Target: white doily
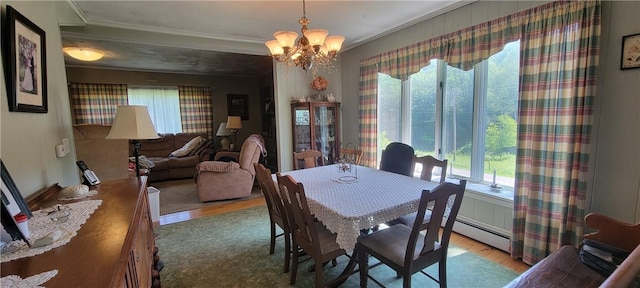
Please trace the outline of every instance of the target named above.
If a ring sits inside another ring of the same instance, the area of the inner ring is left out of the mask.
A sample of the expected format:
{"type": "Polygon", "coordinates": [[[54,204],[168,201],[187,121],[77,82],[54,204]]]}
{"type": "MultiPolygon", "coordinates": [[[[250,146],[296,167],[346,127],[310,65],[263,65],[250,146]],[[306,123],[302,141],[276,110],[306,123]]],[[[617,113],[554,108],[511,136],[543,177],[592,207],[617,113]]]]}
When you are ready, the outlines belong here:
{"type": "Polygon", "coordinates": [[[58,274],[58,270],[52,270],[38,274],[28,277],[24,279],[17,275],[10,275],[0,278],[1,286],[3,288],[18,288],[22,287],[27,288],[40,288],[45,286],[39,286],[46,282],[58,274]]]}
{"type": "Polygon", "coordinates": [[[97,190],[89,190],[87,193],[77,197],[69,198],[68,198],[63,195],[63,196],[59,198],[59,200],[64,201],[77,200],[82,199],[87,197],[96,195],[98,193],[97,190]]]}
{"type": "Polygon", "coordinates": [[[33,216],[29,221],[30,236],[29,240],[31,244],[37,239],[44,237],[57,230],[61,230],[63,234],[59,239],[51,244],[39,247],[29,248],[25,242],[18,240],[7,243],[2,247],[2,256],[0,259],[2,263],[18,259],[25,257],[29,257],[41,254],[50,250],[64,245],[70,241],[77,233],[77,232],[90,216],[101,204],[103,200],[88,200],[80,202],[66,204],[70,209],[70,214],[67,221],[63,223],[53,223],[48,214],[47,209],[34,211],[33,216]]]}

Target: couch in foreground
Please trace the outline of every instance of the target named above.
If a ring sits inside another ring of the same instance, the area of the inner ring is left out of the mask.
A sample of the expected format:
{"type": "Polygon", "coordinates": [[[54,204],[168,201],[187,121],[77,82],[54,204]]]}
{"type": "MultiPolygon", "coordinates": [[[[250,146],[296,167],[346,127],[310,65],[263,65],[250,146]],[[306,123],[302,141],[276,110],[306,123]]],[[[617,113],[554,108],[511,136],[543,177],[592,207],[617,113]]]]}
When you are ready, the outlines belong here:
{"type": "Polygon", "coordinates": [[[640,287],[640,252],[640,223],[633,225],[621,222],[603,215],[591,213],[585,217],[586,225],[599,231],[585,235],[584,238],[597,241],[620,248],[631,253],[610,276],[605,277],[581,262],[578,248],[570,245],[563,246],[529,269],[504,287],[533,287],[537,288],[546,287],[640,287]]]}

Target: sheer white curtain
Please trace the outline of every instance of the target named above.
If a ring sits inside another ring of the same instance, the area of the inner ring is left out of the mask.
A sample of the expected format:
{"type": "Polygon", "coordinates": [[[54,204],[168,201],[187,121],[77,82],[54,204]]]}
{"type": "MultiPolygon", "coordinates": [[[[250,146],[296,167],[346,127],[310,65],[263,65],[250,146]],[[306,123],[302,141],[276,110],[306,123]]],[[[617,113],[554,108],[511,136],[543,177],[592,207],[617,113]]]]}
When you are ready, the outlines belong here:
{"type": "Polygon", "coordinates": [[[177,87],[134,87],[128,87],[128,101],[130,105],[142,105],[147,106],[152,121],[158,133],[177,133],[182,132],[181,116],[180,112],[179,93],[177,87]]]}

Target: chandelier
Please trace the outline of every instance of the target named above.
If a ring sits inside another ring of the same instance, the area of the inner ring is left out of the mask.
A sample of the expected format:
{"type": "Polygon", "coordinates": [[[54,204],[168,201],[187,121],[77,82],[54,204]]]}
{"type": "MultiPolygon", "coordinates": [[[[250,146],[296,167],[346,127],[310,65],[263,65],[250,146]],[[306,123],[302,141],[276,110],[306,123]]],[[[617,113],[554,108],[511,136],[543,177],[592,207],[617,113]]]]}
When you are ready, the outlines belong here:
{"type": "Polygon", "coordinates": [[[303,0],[303,15],[298,21],[302,26],[301,30],[302,36],[298,39],[298,33],[291,31],[279,31],[274,34],[275,40],[266,41],[265,45],[269,48],[271,56],[277,61],[286,64],[287,67],[298,66],[305,71],[311,70],[314,75],[319,69],[330,73],[333,68],[333,64],[345,38],[342,36],[331,36],[327,37],[329,31],[322,29],[310,29],[306,26],[311,22],[306,16],[305,1],[303,0]]]}

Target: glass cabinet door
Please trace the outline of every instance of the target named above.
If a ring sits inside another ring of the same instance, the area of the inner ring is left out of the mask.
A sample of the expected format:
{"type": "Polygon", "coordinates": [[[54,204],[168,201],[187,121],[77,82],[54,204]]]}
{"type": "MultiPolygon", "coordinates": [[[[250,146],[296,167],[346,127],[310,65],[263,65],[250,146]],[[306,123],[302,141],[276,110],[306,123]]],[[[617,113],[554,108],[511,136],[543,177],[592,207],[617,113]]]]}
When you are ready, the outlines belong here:
{"type": "Polygon", "coordinates": [[[310,114],[310,110],[306,107],[296,107],[292,110],[294,114],[294,151],[298,152],[312,149],[311,143],[310,114]]]}
{"type": "Polygon", "coordinates": [[[324,164],[332,164],[336,162],[336,156],[339,152],[337,151],[335,122],[336,116],[336,106],[318,106],[314,108],[315,123],[314,127],[315,145],[314,150],[321,151],[324,157],[324,164]]]}
{"type": "Polygon", "coordinates": [[[300,152],[306,150],[316,150],[322,152],[323,157],[322,161],[326,165],[335,163],[339,155],[340,140],[339,139],[339,107],[340,103],[334,102],[297,102],[292,104],[293,144],[294,152],[300,152]]]}

